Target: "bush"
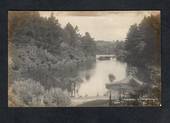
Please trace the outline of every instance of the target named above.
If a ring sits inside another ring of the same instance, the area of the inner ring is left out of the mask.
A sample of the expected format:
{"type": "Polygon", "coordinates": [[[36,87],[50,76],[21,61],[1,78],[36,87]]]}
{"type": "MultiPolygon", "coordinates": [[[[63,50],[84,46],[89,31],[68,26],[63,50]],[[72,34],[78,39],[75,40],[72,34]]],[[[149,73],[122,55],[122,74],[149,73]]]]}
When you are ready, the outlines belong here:
{"type": "Polygon", "coordinates": [[[43,86],[38,82],[30,79],[27,80],[15,81],[10,88],[9,94],[7,95],[9,95],[8,100],[9,98],[9,106],[16,107],[46,107],[44,106],[51,107],[60,107],[67,106],[69,105],[71,101],[67,93],[62,91],[60,88],[52,88],[48,90],[45,90],[43,86]]]}
{"type": "Polygon", "coordinates": [[[67,106],[69,105],[71,101],[69,97],[66,92],[64,94],[63,91],[59,88],[53,88],[51,89],[46,91],[45,95],[44,96],[44,103],[46,106],[53,107],[62,107],[67,106]]]}
{"type": "Polygon", "coordinates": [[[41,95],[43,95],[44,91],[45,92],[44,88],[40,83],[30,79],[22,81],[15,81],[12,88],[13,88],[13,92],[14,92],[16,97],[19,98],[16,100],[21,100],[24,104],[28,105],[32,105],[31,104],[33,100],[33,98],[37,97],[41,95]]]}

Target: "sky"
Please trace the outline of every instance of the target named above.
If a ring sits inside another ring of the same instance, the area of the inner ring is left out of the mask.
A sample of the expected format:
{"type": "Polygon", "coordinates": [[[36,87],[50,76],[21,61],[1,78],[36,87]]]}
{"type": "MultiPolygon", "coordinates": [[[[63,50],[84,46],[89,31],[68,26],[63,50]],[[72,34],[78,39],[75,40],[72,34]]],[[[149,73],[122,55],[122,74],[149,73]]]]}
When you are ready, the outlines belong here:
{"type": "Polygon", "coordinates": [[[152,14],[160,14],[159,11],[45,11],[40,11],[40,15],[44,17],[49,17],[51,13],[52,12],[53,12],[54,15],[61,25],[63,27],[69,22],[74,26],[78,26],[80,35],[81,33],[83,36],[85,32],[89,32],[94,39],[97,40],[113,41],[118,40],[124,40],[131,25],[136,24],[134,23],[139,24],[140,22],[144,17],[144,16],[148,16],[152,14]]]}

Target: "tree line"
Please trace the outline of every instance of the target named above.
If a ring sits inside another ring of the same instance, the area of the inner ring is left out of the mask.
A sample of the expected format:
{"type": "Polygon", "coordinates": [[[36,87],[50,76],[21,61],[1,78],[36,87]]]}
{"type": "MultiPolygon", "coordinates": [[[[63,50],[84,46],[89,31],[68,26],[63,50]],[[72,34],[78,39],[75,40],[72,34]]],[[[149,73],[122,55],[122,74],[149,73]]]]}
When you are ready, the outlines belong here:
{"type": "Polygon", "coordinates": [[[132,25],[130,28],[125,41],[124,52],[123,57],[124,61],[126,61],[131,68],[137,68],[135,72],[136,72],[135,76],[139,78],[141,80],[145,82],[149,85],[148,91],[149,90],[148,96],[154,97],[160,100],[161,90],[161,51],[160,46],[161,48],[160,41],[160,16],[159,14],[157,15],[152,15],[144,18],[138,25],[136,24],[132,25]]]}
{"type": "Polygon", "coordinates": [[[125,59],[128,63],[136,65],[148,66],[155,65],[160,65],[160,15],[155,15],[157,16],[152,15],[148,17],[144,17],[144,18],[139,25],[135,24],[130,27],[125,43],[125,50],[126,52],[125,57],[126,55],[125,59]]]}
{"type": "Polygon", "coordinates": [[[62,52],[62,48],[79,48],[80,51],[84,51],[86,56],[90,55],[94,55],[95,44],[93,39],[87,31],[84,36],[80,35],[78,31],[79,31],[78,26],[74,27],[69,23],[63,28],[61,26],[59,22],[56,18],[53,13],[48,18],[42,17],[40,16],[39,12],[33,11],[34,12],[29,11],[26,12],[9,12],[9,20],[8,24],[9,32],[9,42],[20,45],[30,43],[32,43],[38,47],[41,47],[48,50],[50,53],[59,54],[62,52]]]}
{"type": "MultiPolygon", "coordinates": [[[[50,17],[47,18],[41,17],[39,13],[35,11],[30,11],[28,12],[9,12],[9,48],[12,44],[12,48],[8,50],[11,55],[13,63],[12,69],[15,71],[20,70],[22,74],[27,73],[24,75],[31,77],[35,76],[35,74],[32,75],[33,71],[35,71],[38,73],[44,72],[45,73],[52,73],[55,69],[60,69],[62,65],[71,64],[78,64],[83,62],[89,59],[95,59],[95,48],[96,46],[93,39],[87,31],[84,36],[80,35],[78,31],[78,26],[74,27],[69,23],[62,29],[58,21],[52,13],[50,17]]],[[[33,79],[38,79],[44,76],[37,77],[38,75],[33,79]]]]}

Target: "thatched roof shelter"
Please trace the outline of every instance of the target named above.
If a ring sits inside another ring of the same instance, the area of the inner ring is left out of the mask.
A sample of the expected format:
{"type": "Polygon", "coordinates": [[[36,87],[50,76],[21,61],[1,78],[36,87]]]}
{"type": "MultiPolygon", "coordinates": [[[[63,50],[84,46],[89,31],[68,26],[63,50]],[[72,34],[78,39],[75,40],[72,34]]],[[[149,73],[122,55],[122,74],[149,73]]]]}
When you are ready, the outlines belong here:
{"type": "Polygon", "coordinates": [[[131,76],[128,76],[127,78],[117,81],[111,83],[107,83],[106,86],[107,89],[116,90],[116,91],[122,89],[128,91],[132,91],[139,90],[146,85],[145,84],[145,83],[131,76]]]}

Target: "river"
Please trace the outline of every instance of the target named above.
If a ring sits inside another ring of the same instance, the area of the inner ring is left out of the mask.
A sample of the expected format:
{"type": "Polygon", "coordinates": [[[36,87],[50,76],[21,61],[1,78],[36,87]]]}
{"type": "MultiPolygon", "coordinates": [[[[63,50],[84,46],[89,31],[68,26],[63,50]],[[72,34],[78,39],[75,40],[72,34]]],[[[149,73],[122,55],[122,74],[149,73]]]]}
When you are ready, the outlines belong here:
{"type": "Polygon", "coordinates": [[[102,96],[105,94],[106,94],[107,90],[105,87],[105,84],[109,82],[108,74],[113,74],[116,78],[115,77],[115,81],[120,80],[126,77],[126,72],[127,64],[119,61],[114,58],[112,58],[108,60],[98,60],[97,58],[101,56],[99,55],[97,55],[96,58],[96,62],[94,66],[90,70],[86,71],[83,71],[85,72],[80,74],[82,74],[87,73],[85,74],[89,75],[83,78],[82,79],[82,83],[81,83],[78,91],[78,95],[82,97],[89,96],[87,97],[102,96]]]}

